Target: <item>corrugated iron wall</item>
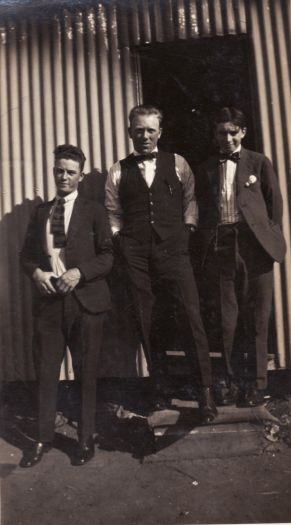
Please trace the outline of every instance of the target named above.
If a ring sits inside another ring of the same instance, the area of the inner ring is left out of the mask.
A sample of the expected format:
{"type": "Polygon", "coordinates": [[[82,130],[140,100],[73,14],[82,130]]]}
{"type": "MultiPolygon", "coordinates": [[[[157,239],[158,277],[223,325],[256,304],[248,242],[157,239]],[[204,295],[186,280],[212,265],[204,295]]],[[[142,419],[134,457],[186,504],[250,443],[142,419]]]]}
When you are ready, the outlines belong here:
{"type": "Polygon", "coordinates": [[[259,106],[263,150],[272,160],[278,174],[284,205],[283,229],[287,243],[287,254],[282,265],[275,264],[274,270],[275,276],[275,312],[279,363],[281,367],[291,366],[291,260],[290,245],[290,178],[291,132],[290,117],[291,113],[290,80],[290,0],[261,0],[249,2],[249,13],[250,33],[252,38],[257,89],[257,99],[259,106]]]}
{"type": "MultiPolygon", "coordinates": [[[[278,172],[284,199],[284,231],[289,244],[289,214],[287,194],[290,128],[290,106],[287,59],[288,31],[288,1],[278,0],[118,0],[96,2],[77,12],[69,10],[40,13],[32,11],[21,13],[12,11],[0,20],[0,128],[1,208],[1,241],[6,247],[1,256],[1,330],[3,354],[2,370],[5,380],[32,378],[34,374],[30,345],[31,333],[30,302],[30,287],[18,268],[18,252],[21,246],[29,214],[37,199],[53,197],[54,187],[51,171],[52,152],[56,144],[68,142],[80,144],[87,157],[87,171],[98,168],[104,171],[117,159],[123,157],[130,149],[126,130],[128,110],[141,98],[140,81],[132,47],[148,43],[248,33],[253,44],[253,62],[260,114],[258,127],[261,131],[263,149],[272,160],[278,172]]],[[[275,308],[280,366],[290,365],[290,278],[290,251],[285,264],[275,270],[275,308]]]]}
{"type": "Polygon", "coordinates": [[[0,36],[0,62],[1,66],[0,103],[1,212],[2,218],[0,229],[1,241],[5,247],[1,255],[1,330],[2,364],[1,369],[6,380],[35,377],[30,347],[32,327],[30,312],[30,286],[19,268],[18,255],[23,239],[29,215],[38,198],[52,198],[54,194],[54,183],[52,173],[52,151],[57,144],[68,142],[81,145],[87,158],[86,172],[96,168],[103,171],[130,150],[127,134],[127,115],[129,110],[137,101],[135,70],[128,47],[118,48],[117,8],[113,2],[106,6],[100,3],[82,12],[72,13],[65,11],[58,15],[44,16],[15,16],[1,21],[0,36]]]}

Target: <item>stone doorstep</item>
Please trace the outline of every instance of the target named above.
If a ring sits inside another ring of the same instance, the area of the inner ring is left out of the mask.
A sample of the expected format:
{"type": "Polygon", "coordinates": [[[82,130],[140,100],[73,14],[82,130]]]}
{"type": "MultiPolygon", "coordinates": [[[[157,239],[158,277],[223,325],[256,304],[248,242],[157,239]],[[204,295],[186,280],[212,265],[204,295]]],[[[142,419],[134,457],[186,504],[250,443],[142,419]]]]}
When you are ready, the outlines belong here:
{"type": "MultiPolygon", "coordinates": [[[[199,414],[197,401],[183,401],[176,399],[172,399],[171,408],[161,411],[154,412],[147,418],[150,426],[154,428],[173,425],[191,427],[199,425],[199,414]]],[[[231,424],[246,422],[251,422],[262,423],[266,421],[271,421],[278,424],[278,419],[269,412],[265,406],[263,406],[252,408],[239,408],[233,405],[234,406],[218,407],[218,415],[213,425],[215,427],[220,425],[231,424]]],[[[201,426],[198,428],[206,428],[201,426]]]]}
{"type": "Polygon", "coordinates": [[[156,427],[154,430],[155,435],[156,453],[146,457],[144,462],[158,462],[187,460],[218,459],[262,454],[266,445],[261,426],[249,423],[236,423],[236,424],[209,426],[194,428],[156,427]]]}
{"type": "Polygon", "coordinates": [[[201,436],[203,437],[214,436],[215,438],[219,434],[250,433],[257,432],[259,428],[257,424],[253,423],[237,423],[235,424],[213,425],[207,425],[195,427],[180,426],[162,427],[164,426],[154,428],[154,433],[157,438],[165,436],[172,436],[176,435],[182,437],[188,438],[192,436],[197,437],[201,436]]]}
{"type": "Polygon", "coordinates": [[[149,424],[154,430],[156,449],[156,453],[145,458],[145,462],[159,462],[170,461],[229,458],[250,455],[259,455],[263,453],[266,443],[263,433],[265,421],[279,422],[264,406],[253,408],[238,408],[234,406],[218,407],[218,416],[212,424],[206,425],[199,424],[198,402],[173,400],[172,405],[173,409],[153,413],[148,419],[149,424]]]}

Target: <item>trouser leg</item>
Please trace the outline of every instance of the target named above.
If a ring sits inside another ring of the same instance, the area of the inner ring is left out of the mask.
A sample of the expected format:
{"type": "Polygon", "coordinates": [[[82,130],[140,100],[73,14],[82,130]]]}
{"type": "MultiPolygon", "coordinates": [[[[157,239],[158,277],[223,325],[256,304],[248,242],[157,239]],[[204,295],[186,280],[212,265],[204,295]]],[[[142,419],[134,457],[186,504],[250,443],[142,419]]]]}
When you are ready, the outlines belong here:
{"type": "Polygon", "coordinates": [[[185,264],[184,271],[184,278],[177,281],[178,290],[179,292],[178,299],[187,319],[190,327],[192,338],[194,342],[197,356],[199,364],[201,381],[202,385],[206,387],[212,385],[212,377],[208,343],[205,331],[200,312],[200,306],[198,293],[193,272],[191,267],[187,268],[185,264]]]}
{"type": "Polygon", "coordinates": [[[80,405],[80,411],[78,419],[78,435],[81,440],[85,440],[95,432],[96,428],[96,423],[95,419],[96,415],[97,371],[103,335],[103,329],[106,313],[88,313],[79,303],[73,294],[67,304],[67,319],[72,322],[68,327],[68,344],[71,351],[73,362],[78,372],[78,378],[80,382],[80,392],[81,396],[80,405]]]}
{"type": "Polygon", "coordinates": [[[54,436],[54,432],[58,385],[61,362],[64,354],[65,344],[65,340],[62,328],[62,302],[57,300],[56,302],[48,303],[47,307],[42,309],[41,314],[35,318],[35,333],[39,355],[38,363],[38,379],[39,383],[38,396],[38,409],[39,415],[38,419],[39,431],[38,439],[43,442],[51,442],[54,436]]]}
{"type": "Polygon", "coordinates": [[[97,383],[97,377],[98,363],[101,349],[104,323],[106,314],[101,313],[94,315],[84,314],[82,321],[81,333],[82,347],[82,369],[81,392],[81,408],[80,427],[78,431],[81,440],[85,440],[95,432],[96,428],[96,405],[97,383]]]}
{"type": "Polygon", "coordinates": [[[254,305],[252,309],[250,307],[247,325],[248,330],[255,343],[255,353],[256,361],[255,378],[256,388],[261,389],[265,389],[267,386],[267,369],[268,347],[268,333],[270,314],[271,314],[273,290],[273,272],[270,271],[249,280],[249,303],[254,305]],[[254,315],[250,315],[251,311],[254,315]]]}
{"type": "Polygon", "coordinates": [[[273,261],[258,242],[253,233],[249,229],[245,229],[240,232],[238,239],[239,256],[243,262],[247,277],[247,291],[245,304],[243,310],[243,315],[246,338],[246,348],[248,355],[248,361],[254,361],[254,366],[252,370],[249,367],[248,374],[249,379],[254,381],[257,389],[264,389],[267,385],[267,365],[268,343],[268,331],[270,315],[272,306],[273,284],[273,261]]]}
{"type": "Polygon", "coordinates": [[[226,371],[229,377],[233,377],[233,371],[231,362],[231,358],[233,349],[234,341],[238,318],[238,305],[236,292],[234,279],[228,277],[220,274],[220,296],[221,318],[222,331],[223,349],[226,371]]]}
{"type": "Polygon", "coordinates": [[[150,247],[148,243],[142,243],[130,238],[122,238],[121,248],[125,265],[125,270],[128,276],[130,284],[131,295],[133,302],[133,310],[144,349],[148,365],[150,371],[152,370],[151,349],[150,337],[152,316],[153,300],[151,281],[149,270],[150,247]]]}
{"type": "Polygon", "coordinates": [[[153,257],[153,264],[156,277],[163,287],[167,289],[167,293],[173,296],[178,302],[178,308],[180,308],[182,316],[186,318],[190,329],[192,341],[191,346],[193,352],[193,341],[195,347],[200,369],[200,376],[202,385],[207,387],[211,385],[212,381],[211,367],[208,343],[200,312],[200,303],[194,275],[190,260],[188,253],[188,247],[189,237],[183,230],[177,238],[173,238],[160,242],[156,242],[154,246],[153,257]]]}

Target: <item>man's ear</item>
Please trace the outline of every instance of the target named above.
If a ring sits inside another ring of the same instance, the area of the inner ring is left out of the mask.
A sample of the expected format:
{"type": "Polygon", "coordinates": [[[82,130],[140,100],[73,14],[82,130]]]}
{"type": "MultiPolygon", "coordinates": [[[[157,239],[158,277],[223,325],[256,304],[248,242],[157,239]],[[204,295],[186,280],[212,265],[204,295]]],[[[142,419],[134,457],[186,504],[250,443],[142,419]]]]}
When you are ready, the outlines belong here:
{"type": "Polygon", "coordinates": [[[128,134],[130,138],[132,138],[131,127],[128,127],[128,134]]]}
{"type": "Polygon", "coordinates": [[[85,175],[84,176],[84,172],[81,172],[80,176],[79,181],[80,182],[83,180],[85,175]]]}
{"type": "Polygon", "coordinates": [[[247,132],[247,128],[245,127],[243,128],[242,129],[243,137],[241,138],[244,138],[246,136],[247,132]]]}
{"type": "Polygon", "coordinates": [[[159,134],[159,139],[161,137],[163,130],[164,129],[160,127],[159,134]]]}

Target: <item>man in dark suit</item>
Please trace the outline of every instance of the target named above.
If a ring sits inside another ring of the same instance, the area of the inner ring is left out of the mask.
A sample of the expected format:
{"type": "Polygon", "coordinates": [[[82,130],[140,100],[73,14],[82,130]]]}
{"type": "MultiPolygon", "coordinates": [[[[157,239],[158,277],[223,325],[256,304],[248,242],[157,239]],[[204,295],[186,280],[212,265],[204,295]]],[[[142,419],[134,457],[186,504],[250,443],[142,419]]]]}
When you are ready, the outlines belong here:
{"type": "Polygon", "coordinates": [[[35,209],[30,221],[21,255],[21,263],[26,273],[31,279],[35,287],[34,318],[34,332],[37,349],[39,392],[39,432],[38,439],[33,448],[25,453],[20,463],[21,467],[31,467],[40,461],[44,452],[48,451],[53,443],[58,381],[61,362],[68,344],[81,379],[81,407],[78,427],[79,445],[74,464],[83,465],[94,456],[94,441],[96,401],[96,375],[102,339],[103,326],[106,314],[110,307],[110,296],[106,278],[111,268],[113,259],[112,252],[111,233],[104,208],[100,204],[78,197],[78,186],[83,177],[83,171],[85,156],[80,148],[70,145],[60,145],[55,150],[54,176],[57,193],[53,201],[43,203],[35,209]]]}
{"type": "Polygon", "coordinates": [[[124,259],[131,286],[140,334],[147,359],[150,374],[155,374],[150,336],[153,304],[153,296],[161,290],[180,303],[180,308],[188,322],[192,338],[192,348],[195,343],[199,364],[201,380],[199,399],[200,412],[203,422],[210,422],[216,417],[217,411],[212,398],[211,387],[212,382],[210,360],[207,340],[200,314],[199,300],[188,251],[189,237],[197,222],[197,209],[194,192],[194,177],[188,164],[184,158],[178,155],[158,150],[157,144],[162,132],[161,123],[162,113],[154,106],[142,105],[132,109],[129,116],[130,123],[129,134],[133,142],[134,152],[126,158],[118,162],[110,169],[106,184],[106,197],[105,201],[114,238],[124,259]]]}
{"type": "Polygon", "coordinates": [[[267,385],[267,350],[268,328],[272,302],[273,278],[273,262],[282,262],[285,252],[285,244],[280,225],[282,217],[282,200],[277,179],[270,161],[262,154],[244,149],[240,144],[246,133],[246,122],[242,112],[234,108],[224,108],[217,114],[214,124],[214,136],[219,148],[219,154],[211,157],[199,167],[197,174],[197,195],[199,210],[199,237],[201,249],[202,270],[209,295],[213,292],[215,280],[218,285],[222,332],[222,337],[228,387],[220,400],[223,405],[235,402],[238,391],[232,365],[232,355],[239,313],[242,319],[244,336],[244,354],[254,354],[255,360],[253,371],[249,370],[249,375],[243,403],[248,406],[262,405],[264,390],[267,385]]]}

